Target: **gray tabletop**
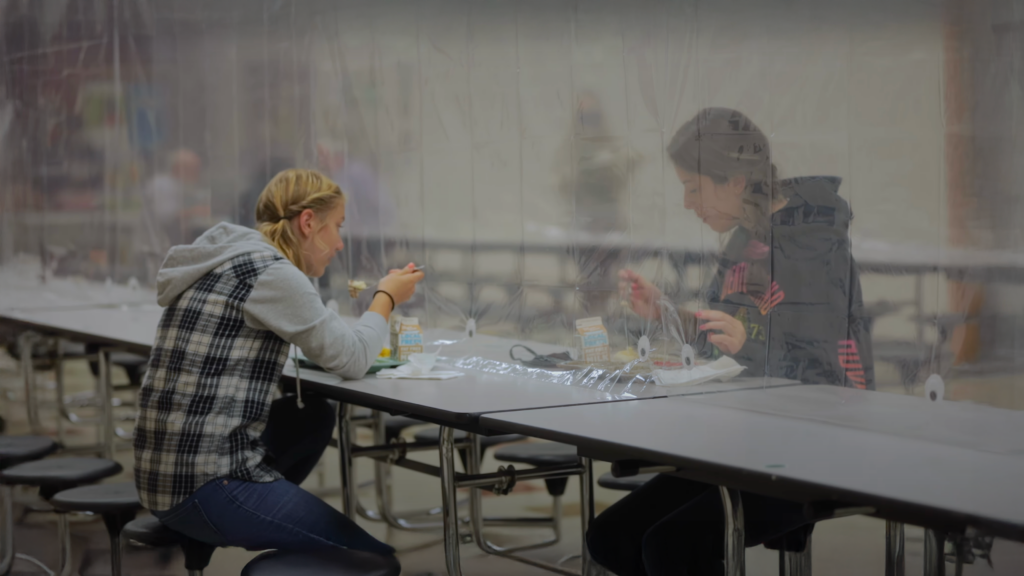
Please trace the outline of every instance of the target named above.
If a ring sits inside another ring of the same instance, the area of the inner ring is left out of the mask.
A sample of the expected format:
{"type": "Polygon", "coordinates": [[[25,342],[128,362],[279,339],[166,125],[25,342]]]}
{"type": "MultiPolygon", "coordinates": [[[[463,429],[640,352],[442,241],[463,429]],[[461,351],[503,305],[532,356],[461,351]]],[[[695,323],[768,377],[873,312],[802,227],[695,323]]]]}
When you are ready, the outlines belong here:
{"type": "MultiPolygon", "coordinates": [[[[338,377],[318,370],[302,369],[300,376],[303,388],[315,391],[330,398],[397,414],[405,414],[442,424],[454,425],[467,429],[475,429],[479,417],[485,413],[634,400],[638,398],[623,394],[613,386],[603,391],[575,385],[563,385],[513,376],[464,370],[464,376],[450,380],[379,379],[372,375],[358,381],[345,381],[338,377]]],[[[645,386],[638,393],[644,398],[662,398],[671,395],[705,395],[731,391],[757,389],[768,386],[794,386],[796,382],[774,379],[738,379],[728,382],[717,382],[688,387],[669,387],[645,386]]],[[[285,379],[294,380],[296,371],[289,363],[283,373],[285,379]]]]}
{"type": "Polygon", "coordinates": [[[519,433],[577,445],[582,454],[609,460],[636,458],[678,466],[683,477],[799,501],[835,500],[855,505],[876,507],[878,516],[922,526],[953,530],[972,525],[1003,537],[1024,541],[1024,499],[1020,496],[1024,475],[1024,461],[1019,452],[1024,423],[1021,413],[962,403],[938,405],[925,400],[884,393],[816,386],[802,386],[769,390],[645,401],[610,403],[483,415],[479,425],[491,433],[519,433]]]}
{"type": "Polygon", "coordinates": [[[142,355],[148,355],[154,343],[162,308],[154,304],[129,307],[110,307],[100,306],[76,309],[36,310],[0,310],[0,321],[20,327],[79,341],[113,346],[142,355]]]}
{"type": "Polygon", "coordinates": [[[74,278],[56,278],[41,282],[37,277],[21,278],[12,278],[0,276],[0,310],[44,310],[98,307],[115,307],[123,305],[135,305],[156,304],[156,291],[146,288],[133,289],[123,285],[112,284],[108,286],[102,283],[74,278]]]}

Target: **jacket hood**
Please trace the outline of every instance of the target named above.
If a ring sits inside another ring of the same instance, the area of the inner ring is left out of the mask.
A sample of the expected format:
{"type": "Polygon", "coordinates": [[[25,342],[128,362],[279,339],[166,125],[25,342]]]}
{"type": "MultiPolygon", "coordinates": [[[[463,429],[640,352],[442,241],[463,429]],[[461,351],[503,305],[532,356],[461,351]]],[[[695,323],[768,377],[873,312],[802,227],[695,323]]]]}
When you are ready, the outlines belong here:
{"type": "Polygon", "coordinates": [[[179,245],[170,249],[156,278],[158,304],[165,307],[172,303],[178,296],[201,278],[224,263],[240,255],[255,252],[268,252],[274,254],[280,254],[274,246],[267,242],[261,233],[253,229],[233,224],[222,222],[209,229],[190,245],[179,245]]]}
{"type": "Polygon", "coordinates": [[[773,214],[773,231],[776,235],[787,227],[801,228],[808,225],[833,228],[844,233],[848,232],[852,214],[848,203],[837,194],[842,181],[841,177],[829,176],[808,176],[779,180],[780,191],[789,198],[787,205],[773,214]]]}

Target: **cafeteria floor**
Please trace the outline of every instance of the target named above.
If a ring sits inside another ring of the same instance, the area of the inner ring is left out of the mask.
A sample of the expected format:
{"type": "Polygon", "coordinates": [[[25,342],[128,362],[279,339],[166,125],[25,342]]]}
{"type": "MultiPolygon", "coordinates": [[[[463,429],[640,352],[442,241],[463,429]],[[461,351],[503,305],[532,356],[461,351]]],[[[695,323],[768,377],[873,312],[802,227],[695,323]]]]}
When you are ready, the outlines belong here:
{"type": "MultiPolygon", "coordinates": [[[[821,523],[813,534],[813,573],[831,576],[884,574],[884,522],[869,517],[853,517],[821,523]]],[[[397,547],[405,575],[445,574],[440,532],[418,533],[389,530],[383,524],[359,520],[371,533],[397,547]]],[[[38,513],[21,514],[25,504],[32,504],[34,493],[19,490],[17,497],[15,540],[17,551],[38,557],[50,566],[56,566],[55,526],[50,514],[38,513]]],[[[82,576],[110,575],[108,539],[99,517],[76,517],[72,525],[75,565],[82,576]]],[[[28,433],[20,379],[15,361],[0,351],[0,414],[7,422],[9,434],[28,433]]],[[[488,515],[548,514],[550,500],[540,481],[520,483],[510,496],[485,498],[485,508],[488,515]]],[[[174,576],[186,574],[180,551],[126,547],[123,575],[174,576]]],[[[401,469],[394,471],[393,484],[397,510],[420,509],[440,505],[439,481],[401,469]]],[[[474,545],[462,545],[463,573],[488,576],[550,574],[542,570],[480,552],[474,545]]],[[[564,501],[563,540],[558,546],[531,552],[537,558],[554,561],[579,552],[579,526],[578,485],[571,481],[564,501]]],[[[997,540],[994,552],[994,568],[982,563],[965,567],[964,575],[1021,574],[1024,567],[1024,545],[997,540]]],[[[338,485],[337,451],[329,449],[319,467],[303,486],[323,496],[335,508],[341,505],[335,489],[338,485]]],[[[974,399],[1017,408],[1024,393],[1019,384],[989,378],[981,387],[972,387],[974,392],[982,391],[987,397],[974,399]]],[[[213,576],[239,574],[243,566],[258,553],[233,548],[216,550],[206,574],[213,576]]],[[[778,574],[777,553],[759,547],[747,550],[747,575],[752,576],[773,576],[778,574]]],[[[907,574],[920,574],[924,531],[914,527],[907,527],[907,574]]],[[[548,536],[548,531],[505,529],[488,530],[493,541],[510,545],[548,536]]],[[[90,390],[93,380],[82,362],[67,363],[68,393],[90,390]]],[[[91,428],[68,426],[68,445],[90,444],[94,437],[91,428]]],[[[116,454],[126,471],[109,481],[131,480],[132,454],[126,443],[116,454]]],[[[596,488],[595,498],[598,511],[614,503],[623,493],[596,488]]],[[[11,575],[24,576],[44,574],[37,567],[20,560],[16,561],[11,575]]],[[[43,409],[43,421],[48,426],[47,433],[54,434],[55,411],[43,409]]],[[[371,467],[367,461],[357,464],[359,480],[368,480],[371,467]]],[[[45,395],[48,383],[52,389],[52,373],[38,373],[45,395]]],[[[436,463],[436,453],[421,453],[416,457],[436,463]]],[[[596,476],[610,469],[606,463],[596,463],[596,476]]],[[[363,490],[364,501],[372,504],[372,489],[363,490]]],[[[490,458],[484,461],[485,469],[494,469],[496,463],[490,458]]],[[[578,560],[569,560],[568,566],[578,566],[578,560]]],[[[118,414],[131,414],[127,407],[118,414]]]]}

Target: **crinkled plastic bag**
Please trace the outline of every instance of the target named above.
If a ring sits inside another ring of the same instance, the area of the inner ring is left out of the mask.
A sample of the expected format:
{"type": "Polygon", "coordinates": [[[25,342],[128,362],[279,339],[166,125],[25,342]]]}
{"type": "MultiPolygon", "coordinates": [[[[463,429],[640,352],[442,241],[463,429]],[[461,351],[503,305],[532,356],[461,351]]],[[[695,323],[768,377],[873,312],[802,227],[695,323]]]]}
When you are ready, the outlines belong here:
{"type": "Polygon", "coordinates": [[[729,357],[724,356],[706,365],[700,365],[690,369],[654,370],[653,374],[655,383],[660,386],[692,386],[715,380],[727,381],[739,375],[745,368],[729,357]]]}

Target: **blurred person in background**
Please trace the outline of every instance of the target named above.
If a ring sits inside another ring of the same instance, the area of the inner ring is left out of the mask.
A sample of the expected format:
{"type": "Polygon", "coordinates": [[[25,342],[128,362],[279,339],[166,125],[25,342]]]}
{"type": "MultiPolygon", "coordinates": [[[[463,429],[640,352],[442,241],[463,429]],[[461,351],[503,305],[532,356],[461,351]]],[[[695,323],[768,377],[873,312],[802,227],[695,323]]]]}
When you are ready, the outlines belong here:
{"type": "MultiPolygon", "coordinates": [[[[767,136],[741,111],[709,107],[681,127],[666,148],[683,188],[685,208],[692,211],[715,233],[729,235],[713,276],[702,291],[711,308],[694,313],[676,309],[652,283],[629,269],[619,273],[621,296],[638,315],[664,324],[679,323],[700,359],[728,355],[747,368],[745,376],[784,378],[809,383],[874,389],[871,337],[866,326],[859,276],[851,252],[849,229],[852,214],[848,203],[837,194],[842,180],[828,175],[778,179],[767,136]]],[[[724,514],[718,487],[669,475],[658,475],[599,515],[587,530],[588,547],[596,560],[617,575],[711,575],[724,573],[724,514]]],[[[742,492],[746,546],[765,545],[802,552],[813,525],[802,504],[742,492]]]]}
{"type": "MultiPolygon", "coordinates": [[[[395,207],[390,197],[380,185],[378,175],[370,165],[353,157],[348,153],[345,143],[329,139],[320,139],[316,145],[318,166],[345,191],[350,220],[345,238],[349,247],[342,256],[349,279],[358,279],[367,275],[381,275],[387,267],[384,248],[381,238],[387,236],[395,219],[395,207]]],[[[326,298],[332,298],[330,273],[320,278],[320,287],[326,298]]]]}
{"type": "Polygon", "coordinates": [[[259,197],[269,181],[277,174],[295,164],[294,162],[282,156],[272,156],[259,164],[252,174],[247,187],[240,193],[238,201],[238,211],[235,221],[240,225],[252,228],[256,228],[256,208],[259,197]]]}
{"type": "Polygon", "coordinates": [[[182,148],[169,153],[166,171],[158,172],[148,181],[142,192],[143,217],[145,254],[150,278],[155,278],[155,272],[164,256],[172,246],[190,243],[198,234],[196,229],[208,224],[210,213],[209,199],[202,197],[197,188],[202,172],[202,161],[196,153],[186,148],[182,148]]]}
{"type": "Polygon", "coordinates": [[[585,92],[580,96],[571,134],[559,161],[561,193],[573,211],[574,234],[576,248],[575,258],[578,270],[578,283],[586,313],[595,316],[608,314],[608,303],[614,299],[615,282],[614,273],[621,264],[622,249],[614,239],[601,238],[608,234],[625,234],[628,230],[628,210],[623,210],[621,204],[627,195],[629,178],[633,167],[625,144],[618,138],[612,136],[602,106],[594,94],[585,92]]]}

